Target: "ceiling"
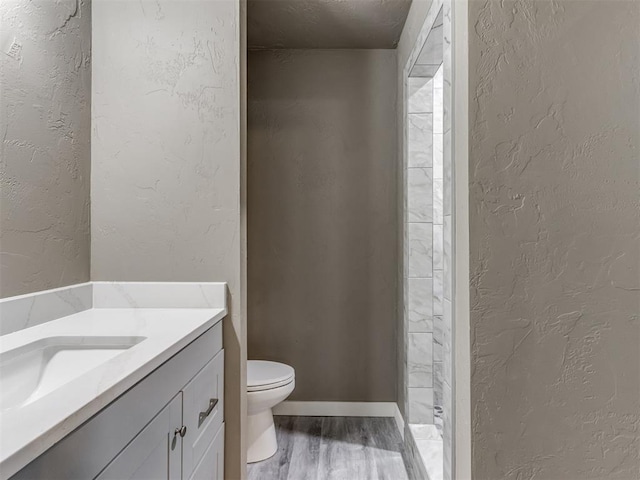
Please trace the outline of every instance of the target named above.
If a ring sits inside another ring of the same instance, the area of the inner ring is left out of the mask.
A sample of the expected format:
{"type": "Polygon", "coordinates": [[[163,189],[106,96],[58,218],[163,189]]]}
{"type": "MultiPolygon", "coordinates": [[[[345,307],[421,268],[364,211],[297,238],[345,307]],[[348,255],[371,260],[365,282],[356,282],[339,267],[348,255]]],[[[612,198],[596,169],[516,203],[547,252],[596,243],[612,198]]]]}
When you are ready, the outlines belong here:
{"type": "Polygon", "coordinates": [[[396,48],[412,0],[248,0],[248,46],[252,49],[303,48],[396,48]]]}

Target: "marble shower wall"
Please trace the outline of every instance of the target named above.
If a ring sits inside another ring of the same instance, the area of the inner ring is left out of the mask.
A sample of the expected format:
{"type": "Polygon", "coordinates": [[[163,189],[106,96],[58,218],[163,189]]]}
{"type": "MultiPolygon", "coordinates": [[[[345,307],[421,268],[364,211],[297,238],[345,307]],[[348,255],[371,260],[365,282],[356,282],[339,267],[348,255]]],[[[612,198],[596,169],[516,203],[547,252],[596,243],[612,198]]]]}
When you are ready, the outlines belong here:
{"type": "Polygon", "coordinates": [[[434,406],[439,408],[434,409],[434,423],[442,428],[442,420],[441,411],[443,403],[443,323],[444,267],[443,223],[444,219],[443,210],[443,178],[444,174],[443,161],[443,131],[444,127],[443,118],[444,114],[443,107],[443,69],[441,64],[432,80],[433,90],[433,174],[433,260],[433,360],[434,382],[434,406]]]}
{"type": "Polygon", "coordinates": [[[453,317],[451,296],[452,274],[452,175],[451,122],[449,113],[451,104],[451,0],[413,1],[398,48],[399,98],[404,100],[399,107],[399,123],[407,134],[400,136],[404,175],[400,176],[405,202],[399,202],[404,208],[404,250],[401,288],[405,314],[398,346],[405,358],[400,367],[402,373],[407,372],[399,393],[410,435],[405,437],[409,461],[417,470],[419,479],[426,476],[419,473],[426,464],[443,463],[442,476],[446,479],[451,479],[452,439],[452,329],[453,317]],[[424,278],[416,277],[419,272],[413,264],[410,249],[417,222],[429,231],[430,270],[424,278]],[[430,202],[426,200],[420,202],[421,213],[413,209],[417,205],[416,176],[413,168],[427,168],[431,180],[430,185],[423,188],[422,193],[430,196],[430,202]],[[421,351],[421,365],[430,365],[432,384],[427,387],[416,387],[411,381],[421,351]],[[439,455],[433,448],[419,448],[416,442],[432,442],[445,451],[439,455]],[[427,335],[419,337],[428,333],[432,341],[429,358],[427,347],[417,347],[415,340],[428,340],[427,335]],[[436,438],[421,439],[421,430],[430,427],[436,438]],[[431,129],[430,133],[416,128],[428,122],[431,129]],[[423,164],[415,165],[417,157],[430,156],[423,164]],[[428,422],[440,426],[441,436],[428,422]],[[422,123],[416,117],[430,114],[422,123]],[[434,418],[434,410],[442,412],[438,418],[434,418]],[[409,205],[412,209],[409,217],[409,205]]]}
{"type": "Polygon", "coordinates": [[[433,82],[431,78],[408,78],[407,133],[406,205],[405,226],[405,250],[404,269],[407,339],[406,343],[407,357],[407,409],[405,416],[408,423],[415,424],[433,423],[433,397],[434,393],[433,362],[434,347],[433,296],[434,275],[433,226],[433,188],[434,184],[433,139],[434,114],[433,109],[433,82]]]}
{"type": "Polygon", "coordinates": [[[454,311],[452,307],[453,264],[454,260],[452,253],[453,240],[452,223],[453,208],[452,204],[453,194],[452,172],[453,168],[452,133],[452,121],[450,113],[452,106],[452,19],[451,0],[445,0],[443,4],[443,62],[441,71],[443,126],[442,132],[443,150],[443,180],[442,184],[443,242],[443,259],[441,316],[442,336],[442,366],[441,377],[442,407],[442,413],[441,417],[443,440],[443,480],[448,480],[452,479],[453,441],[453,393],[452,389],[453,381],[452,353],[453,349],[453,338],[452,334],[454,318],[454,311]]]}
{"type": "MultiPolygon", "coordinates": [[[[453,381],[452,358],[452,327],[453,323],[452,290],[453,261],[452,252],[452,181],[453,155],[451,141],[451,118],[449,114],[452,102],[451,36],[452,22],[450,1],[434,0],[431,2],[413,2],[398,49],[400,83],[406,92],[399,97],[407,100],[401,120],[406,126],[404,165],[405,224],[403,297],[405,308],[404,337],[406,344],[406,381],[402,390],[404,395],[405,419],[411,426],[407,444],[411,447],[412,441],[419,437],[422,426],[416,424],[435,423],[439,428],[442,438],[442,458],[430,459],[443,463],[443,478],[452,479],[452,389],[453,381]],[[424,235],[421,240],[428,243],[428,261],[417,264],[412,248],[421,243],[416,240],[417,233],[424,235]],[[428,380],[428,376],[417,376],[415,372],[427,370],[431,371],[429,387],[416,386],[417,379],[428,380]],[[417,343],[431,339],[431,348],[417,343]],[[426,169],[423,175],[412,170],[420,168],[426,169]],[[428,176],[428,185],[423,184],[428,176]]],[[[413,464],[423,466],[430,460],[424,456],[433,455],[433,449],[429,448],[422,452],[414,445],[408,450],[413,464]]],[[[437,438],[424,439],[438,444],[437,438]]]]}
{"type": "Polygon", "coordinates": [[[445,281],[444,148],[444,67],[434,65],[434,77],[409,77],[408,82],[407,146],[408,158],[406,173],[406,246],[405,271],[407,315],[407,371],[408,421],[412,424],[436,423],[442,429],[442,412],[444,401],[445,373],[449,375],[445,382],[451,386],[450,369],[444,367],[444,342],[451,338],[444,333],[450,330],[450,317],[445,326],[445,281]]]}

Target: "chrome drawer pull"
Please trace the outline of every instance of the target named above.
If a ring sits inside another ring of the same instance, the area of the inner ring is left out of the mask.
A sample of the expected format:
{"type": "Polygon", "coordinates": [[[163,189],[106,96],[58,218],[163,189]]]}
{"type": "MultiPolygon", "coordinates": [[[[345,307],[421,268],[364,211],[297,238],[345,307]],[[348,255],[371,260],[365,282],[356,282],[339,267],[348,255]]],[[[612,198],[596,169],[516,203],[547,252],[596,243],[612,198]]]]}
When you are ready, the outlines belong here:
{"type": "Polygon", "coordinates": [[[205,419],[209,416],[217,404],[218,403],[218,399],[213,399],[213,398],[209,400],[209,405],[206,411],[200,412],[199,415],[198,427],[203,423],[205,419]]]}

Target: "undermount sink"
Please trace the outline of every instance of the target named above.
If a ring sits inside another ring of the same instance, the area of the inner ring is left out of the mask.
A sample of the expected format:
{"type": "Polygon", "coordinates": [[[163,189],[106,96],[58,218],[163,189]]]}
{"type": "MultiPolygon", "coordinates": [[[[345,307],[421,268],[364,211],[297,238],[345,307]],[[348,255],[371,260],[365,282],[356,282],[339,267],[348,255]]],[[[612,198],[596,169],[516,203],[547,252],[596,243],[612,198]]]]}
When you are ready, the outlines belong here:
{"type": "Polygon", "coordinates": [[[44,338],[0,354],[0,410],[5,410],[30,404],[105,362],[143,341],[147,337],[127,336],[57,336],[44,338]]]}

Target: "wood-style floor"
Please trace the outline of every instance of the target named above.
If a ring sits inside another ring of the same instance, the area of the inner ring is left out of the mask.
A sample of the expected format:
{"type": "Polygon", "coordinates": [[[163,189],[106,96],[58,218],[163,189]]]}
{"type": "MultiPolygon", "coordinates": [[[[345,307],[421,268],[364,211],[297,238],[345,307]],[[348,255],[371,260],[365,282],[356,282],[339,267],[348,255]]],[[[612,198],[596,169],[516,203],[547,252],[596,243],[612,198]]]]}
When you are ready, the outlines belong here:
{"type": "Polygon", "coordinates": [[[275,416],[278,442],[278,452],[272,457],[264,461],[248,465],[248,480],[408,480],[402,453],[402,440],[393,419],[389,418],[355,417],[305,417],[275,416]]]}

